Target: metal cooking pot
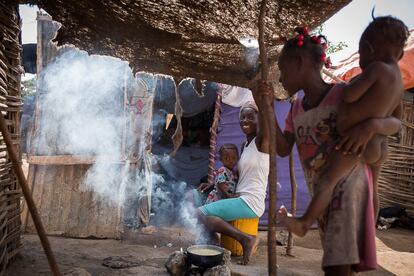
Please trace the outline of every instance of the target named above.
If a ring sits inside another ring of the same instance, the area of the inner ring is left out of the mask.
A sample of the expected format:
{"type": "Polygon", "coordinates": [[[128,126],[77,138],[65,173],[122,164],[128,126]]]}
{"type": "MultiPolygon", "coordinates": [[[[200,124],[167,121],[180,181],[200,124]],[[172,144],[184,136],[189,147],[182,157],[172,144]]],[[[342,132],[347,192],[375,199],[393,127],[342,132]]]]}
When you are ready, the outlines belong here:
{"type": "Polygon", "coordinates": [[[189,259],[190,263],[196,266],[206,268],[210,268],[222,264],[223,260],[224,253],[224,249],[218,246],[210,245],[195,245],[187,248],[187,255],[189,259]],[[218,254],[214,255],[205,255],[199,254],[195,251],[202,249],[210,249],[214,250],[218,252],[218,254]]]}

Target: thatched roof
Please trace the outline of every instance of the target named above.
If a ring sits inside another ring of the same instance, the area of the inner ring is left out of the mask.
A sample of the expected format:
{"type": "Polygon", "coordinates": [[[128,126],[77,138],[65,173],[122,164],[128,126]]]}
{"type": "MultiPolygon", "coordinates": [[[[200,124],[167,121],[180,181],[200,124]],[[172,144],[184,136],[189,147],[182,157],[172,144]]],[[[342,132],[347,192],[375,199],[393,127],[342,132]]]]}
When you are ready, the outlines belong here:
{"type": "MultiPolygon", "coordinates": [[[[245,61],[244,49],[239,42],[240,37],[258,37],[257,25],[260,0],[206,0],[202,1],[180,0],[161,1],[141,0],[109,0],[105,1],[87,0],[72,1],[60,0],[27,0],[22,2],[35,4],[44,9],[57,21],[63,24],[56,39],[59,44],[72,44],[92,54],[110,55],[128,60],[135,71],[146,71],[182,77],[192,77],[248,87],[257,74],[258,66],[249,66],[245,61]]],[[[267,44],[270,49],[276,45],[276,36],[285,35],[295,27],[307,24],[310,28],[320,24],[348,3],[351,0],[269,0],[267,16],[265,20],[267,31],[265,35],[267,44]]],[[[273,51],[268,58],[274,60],[277,52],[273,51]]]]}

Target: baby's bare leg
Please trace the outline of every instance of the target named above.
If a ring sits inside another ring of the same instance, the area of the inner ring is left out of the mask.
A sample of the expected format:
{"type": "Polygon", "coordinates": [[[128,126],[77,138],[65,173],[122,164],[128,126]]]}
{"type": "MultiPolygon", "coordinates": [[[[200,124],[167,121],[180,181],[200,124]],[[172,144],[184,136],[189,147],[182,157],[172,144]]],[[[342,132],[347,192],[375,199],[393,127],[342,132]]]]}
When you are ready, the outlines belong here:
{"type": "Polygon", "coordinates": [[[388,151],[387,146],[386,137],[381,135],[375,135],[369,142],[363,155],[363,158],[366,164],[373,165],[380,165],[387,160],[387,153],[388,151]]]}
{"type": "Polygon", "coordinates": [[[289,231],[299,236],[304,236],[313,223],[320,217],[321,217],[331,202],[333,192],[338,182],[349,173],[352,168],[359,162],[359,158],[352,155],[344,155],[338,151],[334,151],[330,157],[328,163],[319,178],[316,187],[315,193],[307,210],[304,215],[300,218],[287,217],[285,213],[281,212],[282,216],[281,218],[284,222],[289,231]]]}

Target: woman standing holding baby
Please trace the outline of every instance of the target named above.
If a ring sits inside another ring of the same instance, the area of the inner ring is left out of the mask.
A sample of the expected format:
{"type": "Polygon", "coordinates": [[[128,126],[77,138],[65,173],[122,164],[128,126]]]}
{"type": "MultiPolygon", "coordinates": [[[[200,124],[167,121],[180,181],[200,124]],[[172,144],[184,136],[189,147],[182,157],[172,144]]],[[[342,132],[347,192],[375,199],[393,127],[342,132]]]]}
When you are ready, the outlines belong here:
{"type": "MultiPolygon", "coordinates": [[[[378,169],[372,174],[371,167],[378,167],[382,158],[381,139],[372,145],[370,141],[378,135],[386,136],[398,132],[401,123],[397,118],[399,102],[402,92],[402,82],[397,63],[402,56],[402,51],[408,32],[403,22],[390,16],[375,18],[365,31],[360,41],[360,62],[363,72],[358,78],[347,85],[325,83],[321,76],[321,71],[325,58],[323,37],[309,35],[306,28],[297,28],[298,35],[286,41],[279,58],[280,81],[287,92],[292,96],[301,90],[305,94],[295,100],[286,119],[286,127],[283,132],[277,125],[277,151],[280,156],[287,156],[296,143],[310,192],[314,197],[304,217],[300,218],[287,217],[286,210],[280,210],[281,216],[289,230],[302,237],[311,224],[318,218],[324,255],[322,265],[326,275],[352,275],[354,271],[376,270],[375,227],[374,210],[375,184],[378,174],[378,169]],[[334,151],[344,145],[346,156],[336,151],[334,151]]],[[[261,94],[273,94],[271,87],[263,84],[259,90],[261,94]]]]}

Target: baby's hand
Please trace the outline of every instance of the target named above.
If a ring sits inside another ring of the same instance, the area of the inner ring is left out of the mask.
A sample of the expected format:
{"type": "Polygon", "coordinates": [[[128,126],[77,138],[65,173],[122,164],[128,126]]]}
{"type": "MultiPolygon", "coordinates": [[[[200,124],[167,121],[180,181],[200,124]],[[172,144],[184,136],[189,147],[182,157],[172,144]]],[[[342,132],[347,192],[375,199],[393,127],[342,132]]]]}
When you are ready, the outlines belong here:
{"type": "Polygon", "coordinates": [[[203,183],[199,185],[198,190],[203,193],[207,191],[213,184],[205,183],[203,183]]]}
{"type": "Polygon", "coordinates": [[[224,193],[228,191],[230,186],[228,182],[220,182],[222,183],[218,183],[217,186],[220,191],[220,192],[224,193]]]}
{"type": "Polygon", "coordinates": [[[336,147],[337,150],[341,150],[345,154],[352,154],[361,157],[364,153],[368,143],[372,138],[374,134],[371,128],[369,120],[367,120],[353,127],[344,133],[336,147]]]}

